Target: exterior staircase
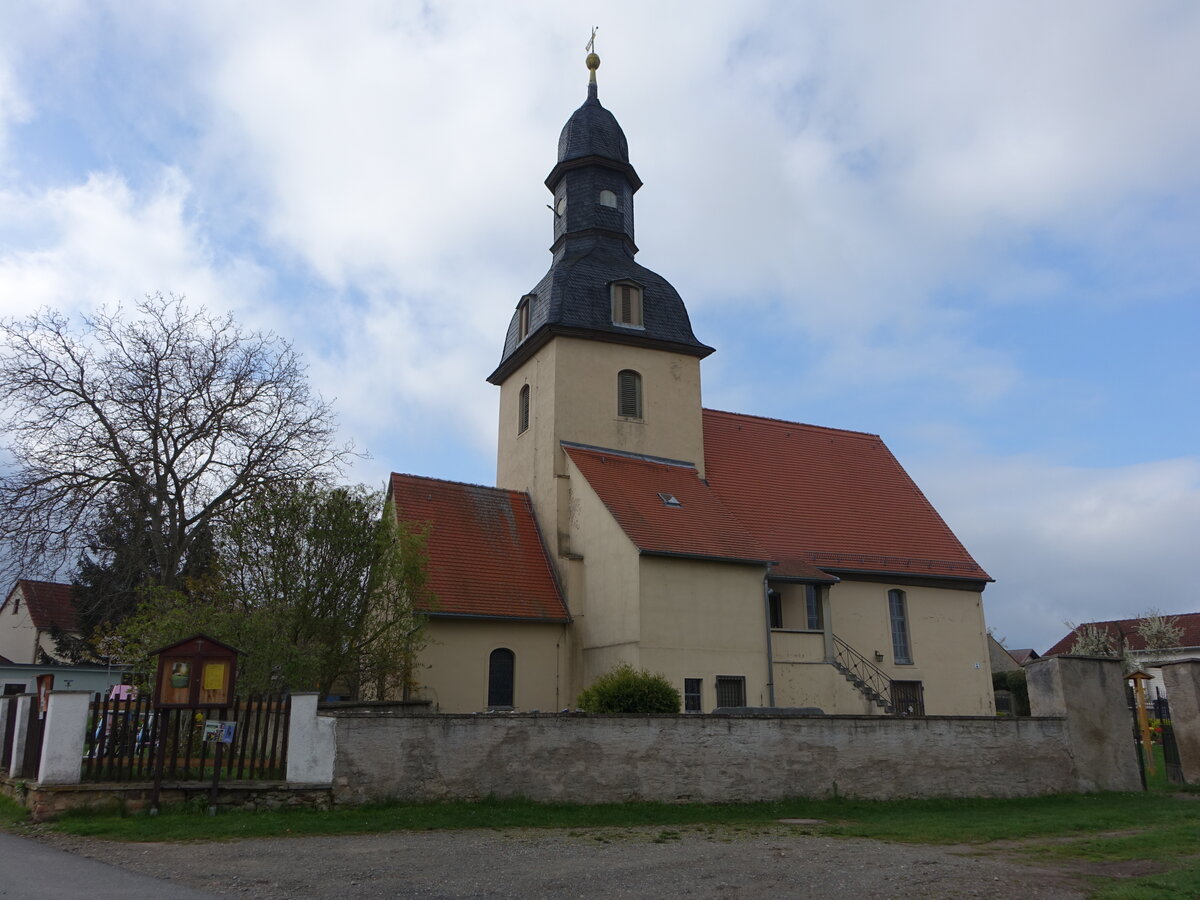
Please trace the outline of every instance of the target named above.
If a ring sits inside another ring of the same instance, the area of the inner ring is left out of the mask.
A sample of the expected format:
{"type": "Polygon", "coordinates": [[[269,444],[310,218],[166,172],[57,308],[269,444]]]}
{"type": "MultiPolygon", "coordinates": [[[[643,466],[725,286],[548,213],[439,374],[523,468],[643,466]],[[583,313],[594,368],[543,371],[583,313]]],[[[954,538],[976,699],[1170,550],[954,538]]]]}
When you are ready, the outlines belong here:
{"type": "Polygon", "coordinates": [[[890,715],[896,713],[891,698],[891,680],[887,674],[835,634],[833,638],[834,646],[834,657],[829,661],[863,696],[890,715]]]}

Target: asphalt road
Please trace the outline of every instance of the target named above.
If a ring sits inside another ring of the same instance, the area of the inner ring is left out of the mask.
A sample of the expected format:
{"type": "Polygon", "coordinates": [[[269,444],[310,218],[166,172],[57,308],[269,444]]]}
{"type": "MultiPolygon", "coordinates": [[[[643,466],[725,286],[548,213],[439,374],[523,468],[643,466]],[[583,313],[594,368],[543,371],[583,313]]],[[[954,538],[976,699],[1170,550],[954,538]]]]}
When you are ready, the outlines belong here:
{"type": "Polygon", "coordinates": [[[0,832],[0,897],[28,900],[139,900],[152,898],[164,900],[211,900],[216,894],[142,874],[97,860],[71,853],[31,840],[0,832]]]}

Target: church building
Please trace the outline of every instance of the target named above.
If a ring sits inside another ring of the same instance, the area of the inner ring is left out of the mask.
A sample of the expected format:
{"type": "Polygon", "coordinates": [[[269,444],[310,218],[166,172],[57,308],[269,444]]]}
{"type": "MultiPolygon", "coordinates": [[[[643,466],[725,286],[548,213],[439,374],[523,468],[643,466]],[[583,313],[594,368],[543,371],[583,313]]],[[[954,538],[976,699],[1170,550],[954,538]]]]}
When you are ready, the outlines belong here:
{"type": "Polygon", "coordinates": [[[394,473],[388,489],[400,519],[429,527],[429,643],[421,655],[418,694],[443,712],[572,708],[581,689],[620,663],[664,674],[680,690],[684,713],[732,707],[816,707],[829,714],[994,715],[982,592],[989,579],[878,436],[703,408],[700,362],[714,350],[695,336],[684,301],[667,280],[636,261],[634,198],[641,185],[619,123],[597,98],[598,57],[592,52],[587,98],[565,123],[546,185],[554,197],[550,271],[516,304],[491,381],[500,388],[497,487],[491,488],[394,473]]]}

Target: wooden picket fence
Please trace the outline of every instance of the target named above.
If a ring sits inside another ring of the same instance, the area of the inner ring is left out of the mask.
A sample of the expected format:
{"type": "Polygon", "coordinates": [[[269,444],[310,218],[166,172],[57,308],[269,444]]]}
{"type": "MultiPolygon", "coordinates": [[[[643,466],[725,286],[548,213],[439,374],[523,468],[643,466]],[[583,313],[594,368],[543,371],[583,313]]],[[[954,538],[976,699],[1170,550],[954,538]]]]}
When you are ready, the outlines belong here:
{"type": "Polygon", "coordinates": [[[156,754],[162,746],[164,779],[172,781],[202,781],[212,779],[216,744],[204,740],[204,723],[212,719],[235,723],[233,742],[221,756],[221,780],[284,780],[286,771],[290,696],[264,695],[235,701],[229,706],[155,709],[148,698],[114,699],[97,694],[92,703],[85,743],[82,776],[84,782],[117,781],[147,781],[153,779],[156,754]]]}

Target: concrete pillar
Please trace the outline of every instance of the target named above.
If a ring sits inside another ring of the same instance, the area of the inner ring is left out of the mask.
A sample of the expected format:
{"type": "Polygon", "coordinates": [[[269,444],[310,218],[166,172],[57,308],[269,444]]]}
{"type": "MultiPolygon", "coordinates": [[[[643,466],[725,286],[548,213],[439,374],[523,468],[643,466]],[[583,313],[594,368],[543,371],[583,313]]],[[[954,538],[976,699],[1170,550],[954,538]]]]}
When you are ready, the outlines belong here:
{"type": "Polygon", "coordinates": [[[48,705],[44,725],[42,752],[37,780],[39,784],[78,784],[81,779],[82,758],[88,721],[89,708],[92,695],[89,691],[51,691],[48,698],[48,705]]]}
{"type": "Polygon", "coordinates": [[[19,779],[28,777],[24,770],[25,764],[25,754],[30,707],[37,701],[37,694],[26,694],[15,695],[17,710],[14,722],[14,732],[9,773],[11,777],[19,779]]]}
{"type": "Polygon", "coordinates": [[[1142,787],[1130,713],[1128,708],[1121,660],[1109,657],[1060,656],[1038,659],[1025,665],[1032,715],[1066,718],[1066,729],[1078,791],[1141,791],[1142,787]]]}
{"type": "Polygon", "coordinates": [[[8,736],[7,732],[8,722],[8,710],[10,705],[13,701],[12,697],[8,695],[0,696],[0,748],[2,748],[8,736]]]}
{"type": "Polygon", "coordinates": [[[288,736],[287,781],[291,783],[330,784],[333,780],[334,759],[336,750],[335,719],[331,717],[317,717],[318,693],[292,693],[288,736]]]}
{"type": "Polygon", "coordinates": [[[1200,659],[1193,658],[1160,663],[1162,675],[1169,704],[1172,727],[1179,752],[1182,773],[1185,781],[1192,785],[1200,784],[1200,659]]]}

